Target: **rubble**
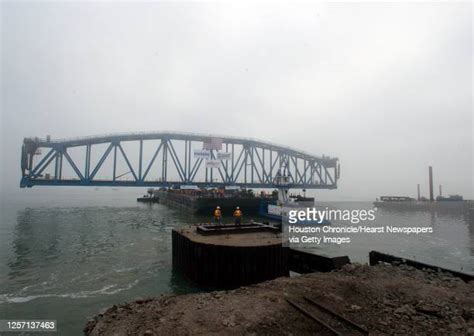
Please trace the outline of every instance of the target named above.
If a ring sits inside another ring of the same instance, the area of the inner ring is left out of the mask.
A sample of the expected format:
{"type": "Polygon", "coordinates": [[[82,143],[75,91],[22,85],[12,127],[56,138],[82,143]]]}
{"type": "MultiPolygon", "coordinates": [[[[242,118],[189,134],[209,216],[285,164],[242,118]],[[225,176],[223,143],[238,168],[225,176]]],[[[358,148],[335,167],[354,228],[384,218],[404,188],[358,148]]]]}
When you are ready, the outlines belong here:
{"type": "Polygon", "coordinates": [[[430,270],[419,270],[406,265],[391,265],[381,264],[373,266],[353,264],[344,266],[341,270],[327,273],[314,273],[292,278],[280,278],[259,284],[232,290],[174,296],[163,296],[156,298],[141,298],[134,302],[111,307],[89,321],[84,329],[85,335],[191,335],[258,335],[262,334],[281,335],[310,335],[327,334],[323,327],[301,314],[287,303],[285,298],[307,296],[362,325],[374,334],[389,334],[474,335],[474,282],[467,283],[447,274],[430,270]]]}

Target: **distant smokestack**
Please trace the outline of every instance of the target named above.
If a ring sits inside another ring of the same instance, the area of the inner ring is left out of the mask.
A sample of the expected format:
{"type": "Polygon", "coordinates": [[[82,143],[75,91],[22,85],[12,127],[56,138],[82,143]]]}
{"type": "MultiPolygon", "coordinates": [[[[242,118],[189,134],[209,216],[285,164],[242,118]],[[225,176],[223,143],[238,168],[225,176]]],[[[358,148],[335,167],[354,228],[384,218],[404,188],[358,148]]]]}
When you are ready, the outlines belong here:
{"type": "Polygon", "coordinates": [[[434,201],[433,188],[433,173],[432,166],[429,166],[429,187],[430,201],[432,202],[434,201]]]}
{"type": "Polygon", "coordinates": [[[417,198],[418,202],[421,198],[420,193],[420,184],[417,184],[417,196],[418,194],[417,198]]]}
{"type": "Polygon", "coordinates": [[[439,195],[441,198],[442,194],[442,185],[439,185],[439,195]]]}

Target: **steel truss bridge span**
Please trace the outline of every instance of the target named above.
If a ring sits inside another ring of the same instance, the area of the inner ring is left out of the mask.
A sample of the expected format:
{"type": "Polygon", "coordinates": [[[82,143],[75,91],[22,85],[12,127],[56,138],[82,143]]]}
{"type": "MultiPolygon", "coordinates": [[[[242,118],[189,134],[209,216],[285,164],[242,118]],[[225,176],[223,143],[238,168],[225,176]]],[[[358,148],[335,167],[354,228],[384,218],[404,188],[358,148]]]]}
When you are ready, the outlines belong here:
{"type": "Polygon", "coordinates": [[[275,188],[275,177],[281,174],[289,176],[289,188],[312,189],[336,189],[339,176],[338,159],[325,156],[316,156],[287,147],[253,139],[186,133],[162,132],[130,133],[57,140],[34,138],[25,138],[21,152],[21,167],[22,175],[20,187],[47,186],[118,186],[155,187],[176,187],[181,186],[218,187],[233,186],[247,188],[275,188]]]}

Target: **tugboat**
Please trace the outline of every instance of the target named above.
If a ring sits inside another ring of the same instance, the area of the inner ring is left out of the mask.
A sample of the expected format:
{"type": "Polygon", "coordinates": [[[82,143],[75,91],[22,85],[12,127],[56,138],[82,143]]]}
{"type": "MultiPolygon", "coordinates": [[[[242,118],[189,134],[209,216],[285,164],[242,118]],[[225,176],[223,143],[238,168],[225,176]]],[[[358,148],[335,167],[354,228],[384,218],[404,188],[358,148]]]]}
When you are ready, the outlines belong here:
{"type": "Polygon", "coordinates": [[[145,195],[142,197],[138,197],[137,200],[138,202],[151,203],[158,203],[159,201],[159,197],[155,190],[153,188],[149,188],[147,191],[147,195],[145,195]]]}
{"type": "Polygon", "coordinates": [[[279,221],[282,221],[283,218],[289,216],[289,210],[302,209],[314,206],[314,198],[310,197],[303,197],[299,195],[292,195],[288,197],[288,202],[284,203],[280,199],[276,200],[262,200],[260,204],[259,215],[266,218],[279,221]]]}
{"type": "MultiPolygon", "coordinates": [[[[314,207],[314,198],[298,195],[292,195],[288,196],[290,181],[289,176],[281,175],[279,172],[273,181],[277,187],[278,193],[278,200],[262,200],[260,204],[259,215],[263,217],[281,222],[285,221],[288,222],[290,210],[303,210],[307,208],[314,207]]],[[[312,224],[327,225],[331,223],[327,220],[317,220],[315,221],[305,221],[305,224],[312,224]]]]}

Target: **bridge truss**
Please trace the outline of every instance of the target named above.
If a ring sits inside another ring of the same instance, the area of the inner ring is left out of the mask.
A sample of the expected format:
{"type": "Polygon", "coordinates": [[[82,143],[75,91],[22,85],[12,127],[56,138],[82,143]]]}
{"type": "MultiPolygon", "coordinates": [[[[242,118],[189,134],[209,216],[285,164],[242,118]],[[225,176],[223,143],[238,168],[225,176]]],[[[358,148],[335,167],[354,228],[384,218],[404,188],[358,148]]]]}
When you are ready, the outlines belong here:
{"type": "Polygon", "coordinates": [[[47,186],[118,186],[159,187],[176,187],[183,186],[216,187],[233,186],[247,188],[275,188],[274,177],[281,173],[289,176],[290,188],[309,189],[336,189],[339,176],[338,159],[325,156],[315,156],[290,148],[256,140],[233,137],[167,132],[120,134],[60,140],[33,138],[24,138],[21,154],[21,167],[22,175],[20,187],[47,186]]]}

